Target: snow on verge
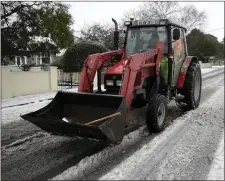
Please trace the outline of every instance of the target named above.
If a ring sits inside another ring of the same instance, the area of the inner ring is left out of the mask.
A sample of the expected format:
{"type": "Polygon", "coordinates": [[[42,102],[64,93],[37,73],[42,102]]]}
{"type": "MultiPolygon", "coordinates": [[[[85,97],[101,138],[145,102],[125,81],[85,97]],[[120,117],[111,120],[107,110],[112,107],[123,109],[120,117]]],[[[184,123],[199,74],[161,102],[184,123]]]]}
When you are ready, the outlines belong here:
{"type": "Polygon", "coordinates": [[[2,114],[1,125],[3,125],[20,120],[23,119],[19,116],[30,112],[33,112],[44,107],[45,106],[52,101],[50,100],[46,100],[46,101],[30,104],[25,105],[21,106],[11,107],[0,110],[2,111],[1,114],[2,114]]]}
{"type": "Polygon", "coordinates": [[[51,93],[35,94],[33,95],[19,96],[12,98],[8,98],[2,99],[1,106],[2,108],[21,104],[26,104],[32,102],[39,102],[39,100],[42,100],[54,98],[54,97],[56,94],[56,92],[51,92],[51,93]]]}
{"type": "Polygon", "coordinates": [[[221,141],[220,142],[216,152],[214,156],[214,157],[209,174],[207,180],[224,180],[224,132],[223,132],[221,141]]]}
{"type": "MultiPolygon", "coordinates": [[[[53,99],[57,93],[58,92],[51,92],[49,93],[37,94],[22,96],[18,96],[18,97],[2,99],[2,106],[1,104],[2,109],[19,105],[19,106],[23,106],[22,104],[36,103],[50,99],[53,99]]],[[[70,89],[64,89],[63,92],[77,92],[78,88],[72,88],[70,89]]]]}
{"type": "Polygon", "coordinates": [[[206,74],[211,72],[215,70],[220,70],[224,69],[224,66],[212,66],[212,68],[201,68],[201,72],[202,74],[206,74]]]}
{"type": "MultiPolygon", "coordinates": [[[[125,136],[122,142],[118,145],[112,147],[108,147],[102,151],[98,153],[83,159],[76,165],[66,170],[60,174],[50,180],[73,180],[78,179],[88,174],[98,167],[101,166],[117,156],[121,156],[121,153],[128,147],[138,142],[144,134],[145,125],[137,130],[125,136]]],[[[127,175],[143,160],[147,157],[163,142],[172,134],[181,128],[186,122],[187,125],[189,121],[194,114],[199,114],[200,110],[196,109],[197,110],[190,111],[186,114],[174,120],[173,124],[167,127],[162,133],[158,135],[152,140],[137,151],[105,175],[99,179],[101,180],[116,179],[124,179],[127,178],[123,176],[124,172],[127,175]]],[[[223,88],[215,93],[212,97],[199,107],[208,107],[220,97],[219,95],[223,94],[224,90],[223,88]]]]}
{"type": "MultiPolygon", "coordinates": [[[[15,98],[5,99],[3,106],[8,106],[18,104],[29,103],[24,105],[11,107],[3,108],[1,110],[2,117],[1,122],[2,125],[17,121],[23,119],[19,116],[21,115],[36,111],[42,108],[51,102],[50,98],[54,98],[56,94],[56,92],[52,93],[44,93],[43,95],[41,94],[36,95],[22,96],[15,98]],[[48,99],[47,100],[43,100],[44,99],[48,99]],[[42,101],[40,102],[41,99],[42,101]],[[30,104],[29,102],[30,100],[30,104]]],[[[71,88],[73,89],[68,89],[62,91],[64,92],[77,92],[78,90],[78,88],[71,88]]],[[[102,85],[102,90],[104,90],[104,85],[102,85]]],[[[98,89],[96,88],[98,87],[94,87],[94,90],[98,89]]]]}

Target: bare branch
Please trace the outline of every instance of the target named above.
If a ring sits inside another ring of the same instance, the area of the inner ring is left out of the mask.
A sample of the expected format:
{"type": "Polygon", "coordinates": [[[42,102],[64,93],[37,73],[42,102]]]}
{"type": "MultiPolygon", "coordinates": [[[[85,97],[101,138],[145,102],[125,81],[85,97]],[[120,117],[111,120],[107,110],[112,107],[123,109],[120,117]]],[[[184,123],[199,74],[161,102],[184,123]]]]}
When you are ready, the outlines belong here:
{"type": "MultiPolygon", "coordinates": [[[[172,21],[182,25],[186,27],[188,31],[203,24],[206,18],[206,16],[204,12],[199,11],[193,6],[188,6],[182,7],[177,3],[179,2],[167,2],[163,1],[165,2],[145,2],[139,7],[135,10],[133,10],[132,14],[135,15],[135,18],[146,19],[163,18],[172,20],[172,21]]],[[[124,16],[122,20],[131,12],[132,11],[128,11],[124,13],[124,16]]]]}

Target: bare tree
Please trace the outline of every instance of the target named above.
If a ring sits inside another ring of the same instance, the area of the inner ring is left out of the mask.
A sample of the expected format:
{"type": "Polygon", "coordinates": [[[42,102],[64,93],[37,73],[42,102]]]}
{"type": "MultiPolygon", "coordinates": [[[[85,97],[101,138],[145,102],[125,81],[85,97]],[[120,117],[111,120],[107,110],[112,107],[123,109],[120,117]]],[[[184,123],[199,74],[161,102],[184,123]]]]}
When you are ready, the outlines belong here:
{"type": "MultiPolygon", "coordinates": [[[[137,19],[140,19],[139,11],[136,10],[138,9],[129,9],[129,10],[124,12],[123,17],[121,19],[122,22],[126,21],[130,19],[130,16],[134,16],[136,20],[137,19]]],[[[139,9],[141,9],[140,5],[138,8],[139,9]]]]}
{"type": "Polygon", "coordinates": [[[130,15],[134,15],[136,19],[147,19],[152,18],[150,19],[158,18],[162,19],[167,18],[172,18],[180,11],[179,4],[176,2],[145,2],[135,9],[128,10],[128,11],[124,13],[124,18],[123,16],[122,20],[128,19],[130,15]]]}
{"type": "MultiPolygon", "coordinates": [[[[105,46],[109,49],[114,49],[114,33],[115,29],[114,28],[114,24],[109,24],[101,23],[103,24],[97,23],[96,22],[90,25],[86,25],[85,28],[80,31],[81,36],[78,38],[82,40],[87,40],[96,41],[103,44],[105,46]]],[[[120,33],[119,36],[119,45],[120,49],[122,47],[124,42],[124,38],[125,38],[123,33],[120,33]]],[[[121,22],[118,22],[119,26],[119,30],[122,30],[122,26],[123,27],[121,22]]]]}
{"type": "Polygon", "coordinates": [[[97,23],[96,22],[91,25],[86,25],[85,28],[80,31],[81,36],[80,38],[84,40],[88,40],[95,41],[99,42],[103,44],[108,48],[110,49],[113,48],[113,27],[107,24],[103,24],[97,23]]]}
{"type": "Polygon", "coordinates": [[[128,20],[130,15],[134,15],[136,19],[158,19],[156,18],[165,19],[169,19],[176,23],[180,24],[186,27],[189,32],[191,29],[199,27],[204,24],[204,23],[206,19],[206,15],[204,11],[199,11],[192,5],[186,6],[184,7],[180,6],[178,2],[167,2],[163,1],[165,2],[145,2],[135,9],[132,9],[124,13],[124,16],[122,17],[122,21],[128,20]]]}
{"type": "Polygon", "coordinates": [[[204,11],[198,11],[197,8],[192,5],[188,5],[190,6],[183,7],[181,10],[181,12],[177,19],[177,22],[186,27],[188,31],[190,31],[195,28],[201,27],[204,23],[207,17],[204,11]]]}

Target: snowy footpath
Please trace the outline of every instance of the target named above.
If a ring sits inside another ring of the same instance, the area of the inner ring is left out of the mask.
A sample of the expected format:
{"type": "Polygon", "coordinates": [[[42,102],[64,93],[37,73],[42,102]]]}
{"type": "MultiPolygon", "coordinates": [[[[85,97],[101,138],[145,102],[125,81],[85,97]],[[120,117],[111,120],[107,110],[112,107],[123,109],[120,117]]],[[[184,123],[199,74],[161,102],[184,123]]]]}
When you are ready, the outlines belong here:
{"type": "Polygon", "coordinates": [[[211,169],[209,173],[207,181],[208,180],[224,180],[224,132],[223,132],[221,141],[220,142],[216,152],[214,156],[214,159],[212,164],[211,169]]]}
{"type": "MultiPolygon", "coordinates": [[[[38,110],[43,107],[50,103],[51,101],[55,96],[57,92],[50,92],[52,93],[36,94],[34,95],[20,96],[13,98],[4,99],[3,98],[1,107],[2,111],[2,117],[1,124],[3,125],[16,121],[21,120],[20,114],[21,115],[38,110]]],[[[77,88],[73,88],[75,89],[70,89],[64,90],[62,91],[77,92],[77,88]]]]}

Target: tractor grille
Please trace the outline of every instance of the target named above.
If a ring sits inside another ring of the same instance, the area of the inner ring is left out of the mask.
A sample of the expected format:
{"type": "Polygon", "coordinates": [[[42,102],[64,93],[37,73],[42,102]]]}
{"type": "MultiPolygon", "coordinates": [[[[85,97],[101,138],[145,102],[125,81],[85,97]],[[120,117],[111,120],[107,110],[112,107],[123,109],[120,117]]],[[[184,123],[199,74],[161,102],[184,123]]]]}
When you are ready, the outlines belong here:
{"type": "Polygon", "coordinates": [[[109,89],[113,90],[111,89],[115,90],[120,89],[120,86],[117,86],[116,83],[117,80],[121,80],[122,79],[122,75],[108,74],[107,73],[104,77],[104,85],[105,89],[109,89]],[[107,80],[113,80],[113,86],[107,86],[106,83],[107,80]]]}

